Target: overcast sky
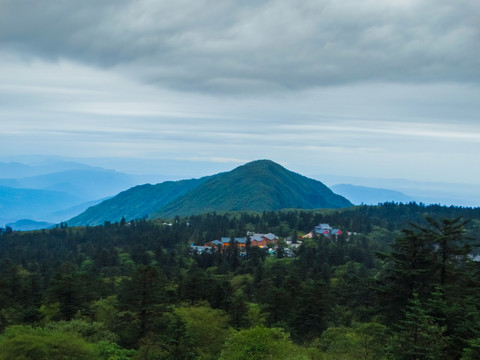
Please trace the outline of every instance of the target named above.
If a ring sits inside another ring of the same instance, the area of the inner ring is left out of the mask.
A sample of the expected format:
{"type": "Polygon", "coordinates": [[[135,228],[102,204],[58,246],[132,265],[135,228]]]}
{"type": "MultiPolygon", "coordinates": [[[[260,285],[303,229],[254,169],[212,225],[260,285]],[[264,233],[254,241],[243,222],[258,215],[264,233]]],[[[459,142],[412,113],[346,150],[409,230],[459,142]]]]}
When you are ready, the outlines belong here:
{"type": "Polygon", "coordinates": [[[152,160],[190,160],[205,164],[205,171],[223,166],[226,171],[250,160],[269,158],[306,175],[327,174],[455,182],[480,183],[480,31],[480,2],[476,0],[304,0],[239,1],[189,0],[164,1],[154,0],[94,0],[72,1],[0,0],[0,155],[5,158],[23,154],[40,154],[79,157],[146,159],[144,173],[163,172],[152,168],[152,160]]]}

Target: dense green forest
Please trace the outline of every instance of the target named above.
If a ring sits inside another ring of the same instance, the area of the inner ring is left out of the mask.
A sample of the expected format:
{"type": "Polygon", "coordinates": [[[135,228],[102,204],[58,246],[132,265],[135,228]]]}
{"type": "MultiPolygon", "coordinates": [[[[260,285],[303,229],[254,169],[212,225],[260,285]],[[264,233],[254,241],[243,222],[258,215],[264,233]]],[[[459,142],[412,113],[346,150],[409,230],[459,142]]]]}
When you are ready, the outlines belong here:
{"type": "Polygon", "coordinates": [[[378,206],[362,206],[338,210],[282,211],[255,213],[207,214],[167,220],[122,222],[92,227],[68,227],[63,223],[55,229],[27,232],[1,231],[0,239],[0,359],[100,359],[104,360],[149,359],[480,359],[480,263],[476,259],[480,237],[480,209],[388,203],[378,206]],[[198,253],[190,251],[190,244],[202,244],[223,236],[245,236],[247,232],[272,233],[295,242],[321,222],[341,229],[343,234],[337,237],[315,236],[311,239],[301,239],[302,244],[291,251],[283,239],[272,251],[247,245],[243,250],[233,246],[220,251],[198,253]]]}

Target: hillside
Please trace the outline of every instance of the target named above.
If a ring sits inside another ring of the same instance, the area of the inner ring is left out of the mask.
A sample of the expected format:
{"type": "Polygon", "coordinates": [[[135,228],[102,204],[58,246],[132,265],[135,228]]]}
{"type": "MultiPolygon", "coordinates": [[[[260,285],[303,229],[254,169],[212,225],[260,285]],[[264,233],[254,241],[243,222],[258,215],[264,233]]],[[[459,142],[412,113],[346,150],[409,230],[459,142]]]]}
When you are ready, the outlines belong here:
{"type": "Polygon", "coordinates": [[[135,187],[121,193],[114,197],[88,209],[88,210],[68,221],[68,225],[94,225],[101,224],[106,221],[117,222],[123,217],[127,219],[170,217],[197,214],[213,211],[254,211],[275,210],[289,208],[311,209],[320,208],[337,208],[353,206],[348,200],[333,193],[330,189],[320,182],[292,172],[269,160],[259,160],[241,166],[231,171],[200,179],[166,182],[155,185],[144,185],[135,187]]]}
{"type": "Polygon", "coordinates": [[[288,170],[281,166],[269,160],[258,160],[239,167],[229,172],[219,174],[211,178],[202,185],[174,201],[166,205],[150,216],[151,218],[180,216],[196,214],[212,211],[253,211],[276,210],[290,208],[308,209],[321,208],[338,208],[352,206],[350,202],[341,196],[335,194],[326,186],[319,181],[308,178],[288,170]]]}
{"type": "Polygon", "coordinates": [[[136,186],[120,193],[114,197],[104,201],[97,205],[90,207],[84,212],[68,221],[69,226],[86,225],[97,225],[102,224],[106,221],[119,222],[123,216],[127,219],[133,219],[144,218],[161,207],[203,183],[207,178],[184,180],[175,182],[169,181],[154,185],[148,184],[136,186]]]}

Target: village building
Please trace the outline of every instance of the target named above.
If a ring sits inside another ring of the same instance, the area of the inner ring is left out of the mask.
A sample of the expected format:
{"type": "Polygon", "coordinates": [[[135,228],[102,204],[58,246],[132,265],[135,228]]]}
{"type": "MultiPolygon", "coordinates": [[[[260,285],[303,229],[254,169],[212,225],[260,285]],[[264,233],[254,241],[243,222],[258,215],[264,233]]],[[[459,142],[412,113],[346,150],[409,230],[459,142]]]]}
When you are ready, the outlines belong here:
{"type": "Polygon", "coordinates": [[[309,233],[303,236],[303,238],[312,238],[316,235],[322,235],[329,238],[339,236],[343,234],[343,232],[339,229],[331,227],[330,225],[325,223],[322,223],[316,226],[315,226],[313,230],[309,233]]]}
{"type": "Polygon", "coordinates": [[[257,246],[262,248],[267,246],[269,244],[275,244],[275,246],[278,242],[278,239],[276,235],[272,234],[273,233],[263,234],[254,233],[250,236],[251,246],[257,246]]]}
{"type": "Polygon", "coordinates": [[[195,252],[199,254],[201,254],[205,252],[210,252],[214,249],[210,246],[205,245],[201,246],[197,246],[193,244],[191,244],[190,249],[191,252],[195,252]]]}
{"type": "Polygon", "coordinates": [[[317,227],[316,225],[314,230],[315,234],[322,234],[327,237],[336,236],[342,235],[342,231],[339,229],[333,228],[328,224],[319,224],[317,227]]]}
{"type": "Polygon", "coordinates": [[[262,248],[266,247],[270,244],[276,245],[278,242],[278,237],[274,234],[270,233],[266,234],[254,233],[249,233],[247,237],[237,237],[233,238],[227,237],[221,237],[220,240],[213,240],[207,243],[202,246],[191,245],[191,250],[200,253],[207,251],[204,249],[222,249],[230,246],[234,242],[238,248],[242,248],[246,247],[249,238],[251,246],[256,246],[262,248]]]}
{"type": "Polygon", "coordinates": [[[240,238],[234,238],[232,239],[228,237],[222,237],[221,240],[223,247],[229,247],[232,242],[236,243],[237,247],[245,247],[247,242],[247,238],[244,237],[240,238]]]}

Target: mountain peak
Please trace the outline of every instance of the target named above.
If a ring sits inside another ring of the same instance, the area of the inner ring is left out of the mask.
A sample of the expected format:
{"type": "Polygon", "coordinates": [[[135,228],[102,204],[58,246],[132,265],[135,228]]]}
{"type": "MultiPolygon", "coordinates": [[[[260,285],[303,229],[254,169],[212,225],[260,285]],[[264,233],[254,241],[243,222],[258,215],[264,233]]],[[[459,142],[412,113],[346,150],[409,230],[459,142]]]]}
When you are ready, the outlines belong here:
{"type": "MultiPolygon", "coordinates": [[[[287,169],[271,160],[261,159],[244,164],[228,172],[220,173],[209,177],[196,180],[191,180],[187,183],[177,182],[164,183],[149,187],[138,187],[130,189],[88,210],[89,218],[99,220],[87,222],[92,225],[100,224],[106,221],[117,221],[123,216],[129,219],[144,217],[147,213],[149,218],[167,218],[177,216],[186,216],[208,212],[247,211],[270,211],[291,208],[307,209],[324,208],[336,208],[353,206],[348,200],[334,193],[320,181],[308,178],[287,169]],[[153,202],[159,205],[153,212],[151,207],[153,202]],[[111,218],[104,218],[107,213],[111,218]]],[[[74,224],[81,224],[82,214],[75,219],[74,224]]]]}
{"type": "Polygon", "coordinates": [[[247,171],[253,173],[268,171],[289,171],[279,164],[271,160],[262,159],[260,160],[255,160],[239,166],[230,172],[245,172],[247,171]]]}
{"type": "Polygon", "coordinates": [[[282,167],[282,166],[275,162],[271,160],[267,159],[257,159],[259,160],[254,160],[243,165],[240,165],[245,167],[254,166],[273,166],[282,167]]]}
{"type": "Polygon", "coordinates": [[[185,216],[210,211],[254,211],[277,210],[288,208],[312,209],[317,208],[336,208],[353,206],[348,200],[334,193],[320,181],[308,178],[289,170],[271,160],[263,159],[250,162],[225,173],[217,174],[200,186],[157,211],[150,217],[171,217],[177,215],[185,216]]]}

